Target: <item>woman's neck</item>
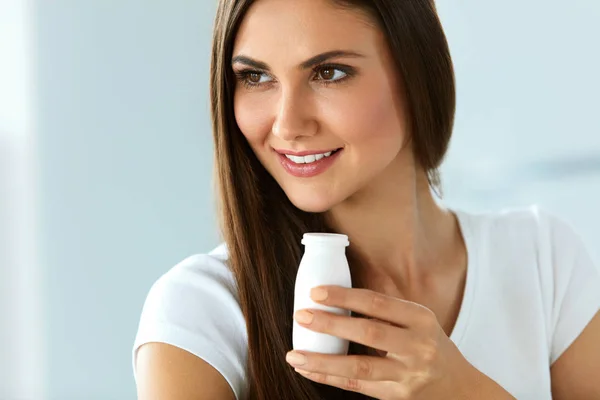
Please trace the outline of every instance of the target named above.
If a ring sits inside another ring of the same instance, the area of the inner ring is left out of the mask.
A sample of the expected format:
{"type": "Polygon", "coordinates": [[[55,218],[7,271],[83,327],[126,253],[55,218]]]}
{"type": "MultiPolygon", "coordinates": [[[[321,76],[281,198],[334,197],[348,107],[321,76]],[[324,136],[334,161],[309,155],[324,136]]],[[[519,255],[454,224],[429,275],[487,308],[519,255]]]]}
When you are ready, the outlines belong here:
{"type": "Polygon", "coordinates": [[[393,174],[394,180],[383,175],[362,191],[337,206],[327,214],[328,221],[337,231],[348,235],[351,243],[349,250],[350,257],[358,261],[353,270],[353,274],[362,286],[385,292],[401,292],[407,297],[418,297],[428,290],[433,278],[465,258],[464,245],[456,217],[449,211],[437,204],[431,192],[425,172],[404,166],[400,177],[398,173],[393,174]]]}

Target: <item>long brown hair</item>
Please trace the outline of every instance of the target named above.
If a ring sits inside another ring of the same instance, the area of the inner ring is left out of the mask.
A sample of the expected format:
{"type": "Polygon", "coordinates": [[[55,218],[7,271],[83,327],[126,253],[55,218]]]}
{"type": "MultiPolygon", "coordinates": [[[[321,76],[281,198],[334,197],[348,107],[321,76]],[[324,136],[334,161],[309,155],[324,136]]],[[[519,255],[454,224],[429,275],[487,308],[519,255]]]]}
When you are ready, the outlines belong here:
{"type": "MultiPolygon", "coordinates": [[[[324,214],[304,212],[293,205],[279,186],[257,159],[235,121],[233,106],[235,80],[231,66],[233,45],[240,23],[254,0],[220,0],[215,21],[211,65],[211,109],[215,147],[216,177],[221,228],[229,252],[229,264],[235,276],[240,303],[246,320],[248,337],[247,394],[249,399],[272,400],[355,399],[366,397],[361,395],[314,383],[300,376],[285,361],[285,355],[292,347],[292,322],[294,282],[302,252],[300,240],[304,232],[333,231],[326,226],[324,214]]],[[[446,152],[451,135],[455,109],[455,86],[453,69],[448,46],[433,0],[334,0],[336,4],[366,12],[385,34],[405,91],[411,128],[413,150],[417,161],[427,173],[433,187],[439,186],[438,168],[446,152]]],[[[366,354],[366,348],[352,344],[351,354],[366,354]]]]}

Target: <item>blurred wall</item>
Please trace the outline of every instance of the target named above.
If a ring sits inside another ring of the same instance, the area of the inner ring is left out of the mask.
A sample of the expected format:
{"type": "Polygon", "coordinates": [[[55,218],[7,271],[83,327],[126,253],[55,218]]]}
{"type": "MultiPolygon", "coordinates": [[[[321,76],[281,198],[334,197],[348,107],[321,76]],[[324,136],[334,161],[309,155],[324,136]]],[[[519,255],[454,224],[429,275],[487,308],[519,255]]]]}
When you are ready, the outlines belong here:
{"type": "MultiPolygon", "coordinates": [[[[33,0],[26,19],[0,18],[6,26],[20,23],[32,28],[34,56],[27,60],[34,75],[21,75],[35,82],[34,106],[24,108],[35,114],[36,129],[21,150],[2,160],[2,180],[23,184],[2,186],[2,204],[20,204],[19,212],[0,213],[0,233],[19,245],[2,247],[2,288],[20,283],[18,292],[1,289],[3,310],[21,310],[29,319],[15,319],[2,311],[1,330],[16,347],[0,347],[0,368],[13,393],[36,400],[44,398],[28,389],[35,378],[47,400],[135,399],[130,353],[143,300],[151,284],[172,265],[191,254],[208,250],[218,243],[213,207],[211,178],[212,148],[208,107],[208,68],[214,1],[56,0],[33,0]],[[11,368],[19,358],[33,370],[11,368]],[[24,353],[27,344],[37,344],[40,351],[24,353]],[[14,232],[26,225],[31,229],[17,237],[14,232]]],[[[575,224],[598,261],[600,215],[594,210],[600,199],[600,123],[596,116],[600,86],[600,55],[598,51],[600,4],[596,0],[546,1],[437,0],[439,11],[446,29],[456,67],[458,90],[458,105],[454,139],[443,172],[446,200],[451,206],[473,211],[539,203],[575,224]]],[[[19,88],[0,92],[0,104],[11,106],[19,88]]],[[[0,57],[5,57],[12,42],[0,35],[0,57]]],[[[0,15],[8,15],[6,4],[19,4],[18,0],[0,0],[0,15]]],[[[15,141],[15,129],[3,133],[15,141]]]]}
{"type": "Polygon", "coordinates": [[[600,122],[596,116],[600,105],[600,51],[598,45],[600,34],[600,3],[595,0],[573,0],[568,2],[540,0],[495,2],[471,0],[437,0],[438,9],[449,41],[456,69],[458,102],[454,135],[450,151],[443,169],[447,203],[471,210],[495,209],[537,203],[571,222],[582,235],[596,261],[600,261],[600,214],[596,210],[600,202],[600,122]]]}
{"type": "Polygon", "coordinates": [[[31,4],[20,0],[0,0],[0,399],[43,399],[46,393],[46,345],[44,341],[45,327],[43,270],[39,258],[39,222],[38,168],[36,148],[35,89],[35,53],[31,4]]]}
{"type": "Polygon", "coordinates": [[[53,1],[37,0],[35,13],[37,36],[39,95],[39,125],[42,256],[45,268],[49,398],[53,400],[135,399],[131,362],[131,350],[142,304],[150,285],[169,267],[188,255],[217,245],[211,189],[212,153],[208,98],[208,73],[212,19],[215,8],[212,1],[59,0],[53,1]]]}

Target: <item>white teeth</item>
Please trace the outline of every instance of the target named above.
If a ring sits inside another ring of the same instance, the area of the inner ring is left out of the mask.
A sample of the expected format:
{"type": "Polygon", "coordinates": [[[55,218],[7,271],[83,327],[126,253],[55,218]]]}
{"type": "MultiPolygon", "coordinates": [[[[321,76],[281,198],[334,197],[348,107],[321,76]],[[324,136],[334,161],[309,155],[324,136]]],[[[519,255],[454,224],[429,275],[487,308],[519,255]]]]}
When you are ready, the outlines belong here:
{"type": "Polygon", "coordinates": [[[332,153],[331,151],[325,153],[315,154],[304,156],[285,155],[286,157],[295,163],[299,164],[310,163],[320,160],[326,157],[329,157],[332,153]]]}

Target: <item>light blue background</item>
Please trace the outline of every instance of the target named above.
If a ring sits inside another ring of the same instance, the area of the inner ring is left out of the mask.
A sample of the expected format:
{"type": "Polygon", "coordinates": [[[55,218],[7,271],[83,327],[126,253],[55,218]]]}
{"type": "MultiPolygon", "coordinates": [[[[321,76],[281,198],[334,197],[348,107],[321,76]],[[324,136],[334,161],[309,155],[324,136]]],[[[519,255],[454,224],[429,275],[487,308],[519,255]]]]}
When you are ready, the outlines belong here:
{"type": "MultiPolygon", "coordinates": [[[[150,286],[167,269],[190,254],[209,250],[218,243],[212,188],[212,146],[208,100],[208,70],[214,1],[66,0],[36,0],[31,2],[24,19],[15,21],[5,14],[0,23],[23,23],[31,34],[31,78],[34,83],[30,110],[36,121],[26,156],[33,175],[35,227],[31,242],[19,242],[37,256],[36,268],[10,272],[16,263],[3,262],[3,285],[20,282],[20,298],[28,298],[39,312],[38,330],[0,314],[1,329],[7,337],[0,354],[0,399],[134,399],[135,395],[130,353],[143,301],[150,286]],[[26,345],[26,339],[40,343],[40,355],[18,369],[12,367],[20,355],[10,351],[26,345]]],[[[437,0],[449,41],[457,73],[458,105],[454,137],[443,173],[447,204],[474,211],[538,203],[569,220],[581,232],[595,259],[599,260],[600,138],[599,105],[600,81],[600,4],[597,0],[527,1],[437,0]]],[[[6,218],[0,232],[10,239],[18,220],[6,218]]],[[[5,292],[2,304],[15,315],[20,306],[5,292]]],[[[1,165],[7,178],[18,164],[16,155],[1,165]]],[[[1,37],[0,59],[10,59],[9,39],[1,37]]],[[[0,91],[0,101],[10,106],[13,93],[0,91]]],[[[4,130],[5,137],[19,133],[4,130]]],[[[1,193],[10,200],[12,191],[1,193]]]]}

